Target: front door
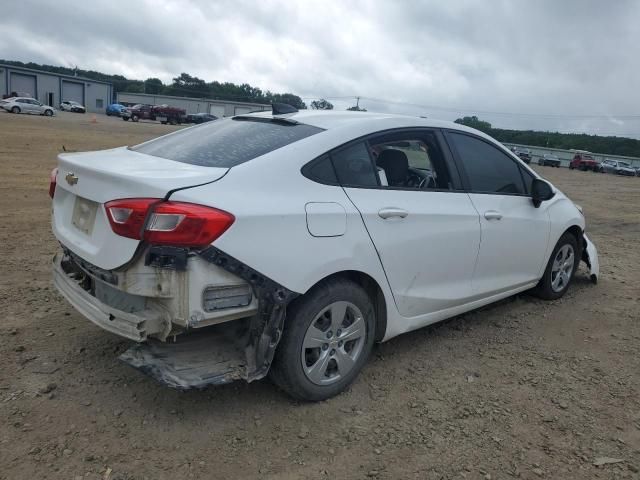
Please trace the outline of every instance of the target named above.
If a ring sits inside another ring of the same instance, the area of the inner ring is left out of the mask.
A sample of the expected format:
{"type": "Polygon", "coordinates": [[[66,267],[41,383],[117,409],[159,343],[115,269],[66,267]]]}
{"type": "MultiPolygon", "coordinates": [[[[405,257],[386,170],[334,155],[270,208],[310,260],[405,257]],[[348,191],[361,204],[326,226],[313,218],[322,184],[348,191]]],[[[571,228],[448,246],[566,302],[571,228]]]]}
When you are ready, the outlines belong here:
{"type": "Polygon", "coordinates": [[[539,279],[546,262],[545,254],[549,240],[550,224],[549,214],[544,203],[538,208],[534,206],[529,194],[533,175],[517,160],[484,139],[466,133],[448,132],[447,137],[464,172],[471,200],[479,214],[481,229],[480,253],[473,277],[473,289],[480,296],[488,296],[523,286],[539,279]]]}
{"type": "Polygon", "coordinates": [[[415,317],[464,303],[472,294],[472,275],[480,244],[480,229],[478,215],[467,194],[456,190],[451,178],[438,135],[430,130],[410,130],[376,137],[354,144],[333,154],[332,158],[338,177],[348,196],[359,211],[379,256],[390,285],[398,311],[403,317],[415,317]]]}

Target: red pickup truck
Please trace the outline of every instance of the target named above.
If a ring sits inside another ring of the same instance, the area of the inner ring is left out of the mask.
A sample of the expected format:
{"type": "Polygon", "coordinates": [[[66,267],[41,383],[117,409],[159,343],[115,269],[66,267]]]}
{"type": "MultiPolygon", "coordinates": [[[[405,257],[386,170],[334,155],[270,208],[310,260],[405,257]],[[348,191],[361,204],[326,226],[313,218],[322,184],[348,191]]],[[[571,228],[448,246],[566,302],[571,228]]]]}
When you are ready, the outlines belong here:
{"type": "Polygon", "coordinates": [[[168,123],[173,125],[182,123],[186,117],[186,110],[180,108],[163,105],[149,105],[139,104],[132,107],[128,107],[121,112],[121,117],[124,121],[128,121],[130,118],[133,122],[137,122],[140,120],[146,120],[159,121],[164,124],[168,123]]]}
{"type": "Polygon", "coordinates": [[[569,165],[569,169],[578,169],[584,171],[590,170],[596,172],[600,170],[600,165],[591,155],[583,153],[576,153],[573,158],[569,165]]]}

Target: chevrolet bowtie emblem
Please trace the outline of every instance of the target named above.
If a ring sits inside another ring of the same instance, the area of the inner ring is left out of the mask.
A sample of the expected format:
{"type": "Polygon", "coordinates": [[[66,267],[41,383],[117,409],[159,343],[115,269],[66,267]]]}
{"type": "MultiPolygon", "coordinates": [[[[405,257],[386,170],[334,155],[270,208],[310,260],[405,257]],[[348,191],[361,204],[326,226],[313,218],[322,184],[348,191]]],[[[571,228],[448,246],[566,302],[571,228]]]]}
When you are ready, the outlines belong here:
{"type": "Polygon", "coordinates": [[[78,177],[72,172],[68,172],[66,176],[65,177],[66,180],[69,185],[72,186],[78,183],[78,177]]]}

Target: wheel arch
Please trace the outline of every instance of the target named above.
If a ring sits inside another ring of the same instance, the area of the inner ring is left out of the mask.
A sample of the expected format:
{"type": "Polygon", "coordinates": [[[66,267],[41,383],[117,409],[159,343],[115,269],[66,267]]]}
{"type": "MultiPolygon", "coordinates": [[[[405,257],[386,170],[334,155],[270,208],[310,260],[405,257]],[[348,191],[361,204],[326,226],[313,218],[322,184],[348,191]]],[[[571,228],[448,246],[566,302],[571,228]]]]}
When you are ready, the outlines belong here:
{"type": "Polygon", "coordinates": [[[376,315],[376,326],[375,341],[380,342],[385,336],[387,328],[387,301],[380,285],[373,277],[361,271],[355,270],[343,270],[329,275],[320,280],[310,287],[305,294],[320,284],[336,279],[346,279],[362,287],[366,292],[373,303],[376,315]]]}

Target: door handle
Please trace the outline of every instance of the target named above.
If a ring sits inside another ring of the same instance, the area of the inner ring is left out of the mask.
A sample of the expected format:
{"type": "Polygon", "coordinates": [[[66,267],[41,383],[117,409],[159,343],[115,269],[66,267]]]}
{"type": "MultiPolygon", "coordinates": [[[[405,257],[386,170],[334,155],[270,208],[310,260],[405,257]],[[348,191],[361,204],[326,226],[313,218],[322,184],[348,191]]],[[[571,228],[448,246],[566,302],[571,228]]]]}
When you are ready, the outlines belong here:
{"type": "Polygon", "coordinates": [[[409,212],[403,209],[393,207],[384,208],[379,210],[378,214],[381,218],[386,219],[394,217],[405,218],[409,212]]]}
{"type": "Polygon", "coordinates": [[[502,216],[503,215],[499,212],[494,210],[489,210],[484,213],[484,216],[486,220],[501,220],[502,216]]]}

